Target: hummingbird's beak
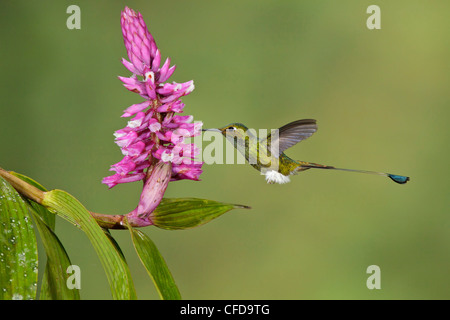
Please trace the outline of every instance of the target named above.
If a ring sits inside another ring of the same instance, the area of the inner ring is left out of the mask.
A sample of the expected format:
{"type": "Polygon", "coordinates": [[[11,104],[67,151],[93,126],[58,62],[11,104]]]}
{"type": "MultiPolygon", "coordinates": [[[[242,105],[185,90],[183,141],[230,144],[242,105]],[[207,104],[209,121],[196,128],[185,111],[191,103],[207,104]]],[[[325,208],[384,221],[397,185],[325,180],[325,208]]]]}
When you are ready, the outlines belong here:
{"type": "Polygon", "coordinates": [[[210,129],[203,129],[200,131],[209,131],[218,132],[222,132],[218,129],[214,128],[210,129]]]}

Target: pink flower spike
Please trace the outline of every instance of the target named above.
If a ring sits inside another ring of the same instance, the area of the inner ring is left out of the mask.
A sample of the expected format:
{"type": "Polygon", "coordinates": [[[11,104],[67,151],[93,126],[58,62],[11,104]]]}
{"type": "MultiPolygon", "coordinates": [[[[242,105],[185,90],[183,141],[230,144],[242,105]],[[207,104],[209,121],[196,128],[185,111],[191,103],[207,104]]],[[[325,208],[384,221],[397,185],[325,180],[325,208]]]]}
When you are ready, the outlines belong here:
{"type": "MultiPolygon", "coordinates": [[[[127,51],[128,59],[122,59],[123,65],[133,74],[129,77],[119,77],[125,88],[140,95],[146,101],[134,104],[124,110],[122,117],[132,117],[123,129],[115,131],[115,141],[124,155],[123,160],[110,167],[117,174],[103,179],[103,183],[107,184],[110,188],[120,183],[142,180],[149,177],[155,169],[154,159],[171,164],[171,180],[180,180],[185,179],[198,180],[203,162],[190,161],[200,152],[194,145],[185,144],[184,140],[199,134],[201,126],[196,123],[191,123],[194,117],[174,115],[184,111],[185,104],[181,101],[182,97],[192,92],[195,88],[192,80],[182,83],[166,83],[176,69],[176,65],[170,66],[171,62],[170,58],[166,58],[164,63],[161,67],[161,53],[147,27],[141,14],[125,6],[121,16],[121,25],[124,44],[127,51]]],[[[147,196],[148,187],[144,187],[140,205],[135,212],[152,211],[148,206],[147,196]]],[[[130,213],[130,217],[136,216],[130,213]]]]}

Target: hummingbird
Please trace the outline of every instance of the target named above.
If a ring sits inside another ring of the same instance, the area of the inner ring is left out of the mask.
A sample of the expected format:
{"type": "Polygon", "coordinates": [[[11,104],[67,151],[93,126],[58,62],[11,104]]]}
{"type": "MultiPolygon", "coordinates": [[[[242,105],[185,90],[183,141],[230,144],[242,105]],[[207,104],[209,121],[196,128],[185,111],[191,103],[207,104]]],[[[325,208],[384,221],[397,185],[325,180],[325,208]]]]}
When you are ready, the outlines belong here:
{"type": "Polygon", "coordinates": [[[315,119],[302,119],[287,124],[276,130],[271,130],[271,133],[263,137],[257,137],[255,130],[251,129],[240,123],[231,123],[224,127],[215,129],[202,129],[202,131],[212,131],[219,132],[226,137],[245,158],[249,164],[264,175],[267,183],[272,184],[274,183],[283,184],[290,182],[290,176],[306,170],[314,169],[338,170],[342,171],[362,173],[384,176],[399,184],[404,184],[411,179],[405,176],[373,171],[349,169],[339,168],[332,166],[309,162],[293,160],[284,153],[285,150],[310,137],[317,131],[317,124],[315,119]]]}

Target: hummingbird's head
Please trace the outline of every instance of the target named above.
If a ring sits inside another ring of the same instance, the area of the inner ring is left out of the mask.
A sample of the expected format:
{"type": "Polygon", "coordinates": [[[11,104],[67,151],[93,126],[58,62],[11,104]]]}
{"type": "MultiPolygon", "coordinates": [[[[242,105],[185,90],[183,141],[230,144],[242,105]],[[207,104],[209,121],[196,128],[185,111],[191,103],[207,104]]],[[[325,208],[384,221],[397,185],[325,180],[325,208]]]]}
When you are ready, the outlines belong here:
{"type": "Polygon", "coordinates": [[[248,128],[244,125],[240,123],[231,123],[224,127],[216,129],[202,129],[202,131],[210,131],[219,132],[223,135],[228,139],[236,144],[242,144],[245,139],[248,138],[248,133],[247,135],[248,128]]]}
{"type": "Polygon", "coordinates": [[[228,135],[234,137],[244,137],[246,132],[248,129],[246,126],[240,123],[231,123],[224,127],[215,129],[202,129],[202,131],[206,131],[221,132],[224,136],[228,135]]]}
{"type": "Polygon", "coordinates": [[[243,139],[245,136],[246,132],[248,129],[246,126],[240,123],[232,123],[224,127],[218,129],[224,136],[228,135],[229,136],[243,139]]]}

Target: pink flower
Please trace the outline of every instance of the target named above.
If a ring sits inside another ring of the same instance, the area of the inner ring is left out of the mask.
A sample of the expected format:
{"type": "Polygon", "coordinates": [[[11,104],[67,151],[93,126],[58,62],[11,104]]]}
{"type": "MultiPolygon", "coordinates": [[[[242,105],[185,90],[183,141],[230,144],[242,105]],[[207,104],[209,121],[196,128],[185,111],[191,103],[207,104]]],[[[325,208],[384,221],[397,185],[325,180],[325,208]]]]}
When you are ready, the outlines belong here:
{"type": "MultiPolygon", "coordinates": [[[[115,142],[120,147],[124,157],[121,161],[111,166],[111,170],[117,173],[101,180],[111,188],[120,183],[124,183],[144,180],[145,186],[150,176],[146,170],[154,170],[154,166],[161,162],[170,163],[171,181],[186,179],[199,180],[203,163],[195,160],[200,151],[192,145],[185,144],[183,140],[200,134],[202,122],[192,123],[194,117],[177,115],[173,114],[183,112],[185,105],[180,99],[193,91],[195,87],[193,81],[188,81],[184,83],[166,83],[175,70],[175,66],[170,66],[171,61],[168,57],[161,67],[161,54],[141,15],[126,6],[121,16],[121,24],[125,47],[127,51],[128,59],[122,59],[123,65],[133,74],[129,77],[118,77],[127,89],[138,94],[146,100],[132,105],[125,110],[122,117],[134,117],[128,122],[126,127],[115,132],[115,142]]],[[[142,196],[140,201],[146,200],[142,196]]]]}
{"type": "Polygon", "coordinates": [[[127,220],[133,225],[137,225],[142,227],[152,225],[151,217],[150,215],[159,204],[161,201],[171,177],[171,164],[160,161],[153,167],[151,172],[144,185],[137,208],[127,214],[127,220]]]}

